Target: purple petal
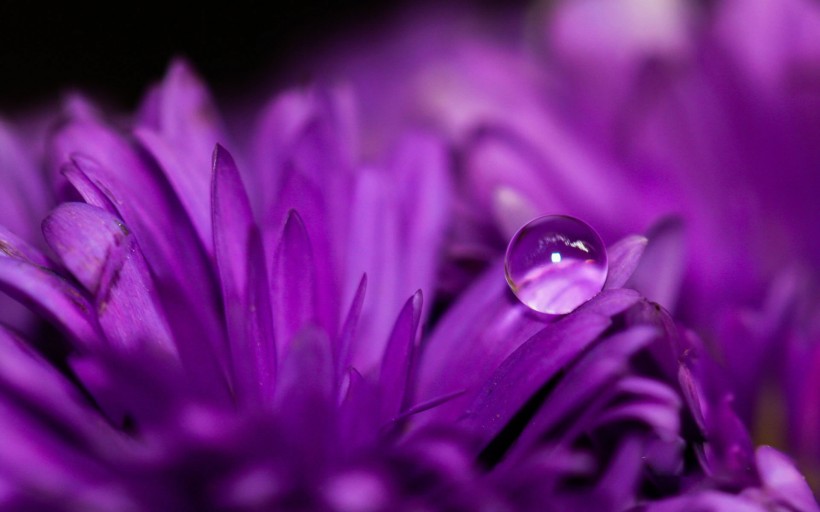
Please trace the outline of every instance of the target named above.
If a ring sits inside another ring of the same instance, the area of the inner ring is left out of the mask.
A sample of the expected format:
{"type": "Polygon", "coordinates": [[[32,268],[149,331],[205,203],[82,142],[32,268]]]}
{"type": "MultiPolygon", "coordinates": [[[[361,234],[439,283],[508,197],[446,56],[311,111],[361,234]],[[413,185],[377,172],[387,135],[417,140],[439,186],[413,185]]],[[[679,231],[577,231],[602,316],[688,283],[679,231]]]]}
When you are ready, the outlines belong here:
{"type": "Polygon", "coordinates": [[[47,269],[53,269],[54,265],[46,256],[37,249],[16,235],[4,226],[0,224],[0,253],[0,257],[5,256],[23,261],[47,269]]]}
{"type": "Polygon", "coordinates": [[[359,174],[352,202],[350,229],[346,247],[347,265],[345,274],[347,278],[344,296],[352,296],[361,274],[367,273],[369,280],[369,291],[365,300],[358,336],[352,348],[351,363],[357,368],[365,372],[377,366],[381,358],[393,324],[393,314],[400,309],[408,296],[412,295],[418,287],[405,290],[400,288],[400,275],[394,271],[401,256],[398,216],[399,205],[393,199],[393,188],[387,175],[374,170],[364,170],[359,174]]]}
{"type": "Polygon", "coordinates": [[[314,259],[317,317],[318,324],[333,335],[338,326],[338,277],[341,271],[341,265],[339,261],[339,252],[333,245],[333,236],[337,235],[332,228],[331,217],[327,209],[329,201],[318,186],[292,165],[287,165],[282,176],[282,186],[278,199],[267,217],[266,247],[273,253],[280,234],[279,229],[285,223],[290,212],[294,211],[298,212],[308,235],[313,254],[323,256],[314,259]]]}
{"type": "MultiPolygon", "coordinates": [[[[539,440],[542,434],[550,430],[573,414],[586,414],[595,408],[590,405],[602,396],[610,397],[613,393],[619,391],[612,386],[626,371],[629,360],[636,352],[646,346],[657,333],[653,328],[639,326],[607,338],[594,347],[576,364],[572,366],[529,423],[527,428],[509,456],[513,460],[524,456],[539,440]]],[[[580,429],[585,429],[589,426],[577,420],[570,423],[580,429]]],[[[677,411],[680,407],[679,402],[674,402],[677,411]]],[[[622,386],[622,380],[617,386],[622,386]]]]}
{"type": "Polygon", "coordinates": [[[388,166],[394,176],[398,192],[397,197],[401,204],[399,221],[403,235],[402,239],[404,260],[398,263],[405,286],[416,287],[431,297],[435,291],[439,257],[449,220],[452,188],[446,151],[441,141],[428,134],[415,133],[403,136],[388,166]]]}
{"type": "Polygon", "coordinates": [[[649,241],[638,266],[626,285],[639,291],[649,299],[673,312],[677,303],[685,270],[686,260],[684,229],[682,222],[675,218],[668,218],[655,225],[647,235],[649,241]]]}
{"type": "Polygon", "coordinates": [[[705,512],[767,512],[768,508],[745,497],[712,490],[698,491],[667,499],[649,503],[645,510],[649,512],[690,512],[695,510],[705,512]]]}
{"type": "Polygon", "coordinates": [[[76,154],[69,159],[87,179],[102,192],[116,209],[116,213],[135,235],[152,275],[163,292],[160,297],[168,311],[175,309],[169,316],[175,322],[193,317],[198,319],[195,325],[173,326],[174,331],[197,332],[193,339],[206,341],[217,355],[222,365],[227,366],[223,330],[213,312],[218,303],[213,277],[202,246],[176,199],[157,173],[157,169],[150,164],[124,140],[107,128],[92,121],[74,121],[65,126],[55,137],[52,158],[58,161],[69,158],[73,151],[79,150],[101,159],[99,163],[91,158],[76,154]]]}
{"type": "MultiPolygon", "coordinates": [[[[103,209],[112,214],[117,215],[117,208],[100,188],[87,176],[83,170],[71,161],[61,168],[61,173],[80,195],[86,203],[103,209]]],[[[86,165],[94,165],[90,163],[86,165]]]]}
{"type": "Polygon", "coordinates": [[[600,314],[587,312],[582,309],[547,327],[530,338],[505,360],[481,389],[467,411],[464,423],[467,428],[477,431],[483,440],[488,441],[497,435],[513,416],[535,392],[575,358],[611,324],[609,318],[600,314]]]}
{"type": "Polygon", "coordinates": [[[609,262],[609,269],[604,289],[619,288],[624,286],[639,265],[640,261],[648,242],[648,238],[638,235],[632,235],[621,240],[610,247],[607,251],[609,262]]]}
{"type": "Polygon", "coordinates": [[[273,320],[278,356],[282,355],[299,330],[315,319],[316,279],[312,247],[302,220],[296,211],[290,211],[273,258],[271,278],[271,300],[273,308],[273,320]]]}
{"type": "Polygon", "coordinates": [[[244,400],[269,400],[273,389],[276,353],[270,315],[271,305],[268,287],[267,264],[248,198],[233,158],[225,149],[217,145],[213,155],[212,203],[213,207],[213,244],[221,285],[229,338],[233,373],[238,395],[244,400]]]}
{"type": "Polygon", "coordinates": [[[84,294],[67,281],[48,269],[19,258],[19,255],[26,255],[27,249],[18,250],[6,240],[0,240],[0,289],[51,321],[82,346],[93,346],[100,343],[100,336],[93,313],[93,307],[84,294]]]}
{"type": "Polygon", "coordinates": [[[64,203],[52,212],[43,222],[44,235],[49,245],[58,255],[63,263],[95,298],[97,316],[103,330],[110,341],[118,346],[133,348],[145,343],[174,352],[175,348],[166,322],[157,302],[157,295],[142,254],[128,228],[117,218],[102,209],[83,203],[64,203]]]}
{"type": "Polygon", "coordinates": [[[136,129],[136,136],[158,161],[191,220],[205,248],[210,252],[212,240],[209,196],[212,147],[218,143],[228,143],[221,129],[221,121],[209,93],[204,85],[185,61],[178,60],[172,63],[162,84],[155,91],[150,100],[156,104],[154,123],[136,129]]]}
{"type": "Polygon", "coordinates": [[[382,421],[386,421],[394,417],[405,407],[412,369],[415,349],[417,332],[423,303],[421,291],[418,291],[408,300],[399,314],[384,353],[379,380],[382,405],[382,421]]]}
{"type": "Polygon", "coordinates": [[[460,390],[467,390],[465,395],[425,415],[425,419],[454,419],[460,415],[480,386],[514,350],[534,334],[544,328],[543,320],[530,314],[527,308],[514,298],[505,282],[502,264],[497,264],[484,273],[471,288],[467,290],[440,321],[431,336],[425,340],[420,360],[417,395],[416,399],[424,401],[460,390]]]}
{"type": "Polygon", "coordinates": [[[353,368],[349,368],[343,383],[347,384],[344,397],[339,407],[339,424],[341,436],[345,441],[339,448],[345,453],[353,453],[365,446],[369,446],[373,442],[382,426],[378,421],[380,413],[379,387],[367,380],[353,368]]]}
{"type": "Polygon", "coordinates": [[[302,459],[297,463],[304,464],[306,468],[314,469],[324,463],[330,450],[335,449],[330,438],[334,430],[332,426],[331,404],[335,398],[333,394],[335,375],[332,359],[332,351],[329,340],[325,334],[313,327],[307,327],[295,335],[281,361],[280,370],[278,374],[274,405],[280,411],[294,439],[303,440],[304,446],[300,450],[302,459]]]}
{"type": "Polygon", "coordinates": [[[235,301],[244,295],[247,263],[246,252],[251,231],[254,221],[248,198],[233,158],[223,147],[216,145],[213,154],[213,175],[211,184],[213,236],[213,245],[223,293],[226,302],[235,301]]]}
{"type": "MultiPolygon", "coordinates": [[[[119,135],[101,124],[90,121],[74,121],[68,123],[55,135],[52,146],[51,158],[59,167],[70,160],[97,186],[117,209],[117,213],[135,234],[152,271],[162,279],[175,283],[201,303],[210,305],[216,303],[212,288],[213,282],[203,248],[177,199],[158,173],[158,169],[119,135]]],[[[205,321],[213,315],[202,315],[205,321]]]]}
{"type": "Polygon", "coordinates": [[[3,394],[10,392],[15,395],[15,400],[38,412],[42,420],[59,425],[84,443],[84,449],[92,449],[95,440],[107,439],[105,432],[108,428],[80,395],[71,383],[9,331],[0,326],[0,386],[3,394]]]}
{"type": "Polygon", "coordinates": [[[367,275],[363,274],[340,332],[338,343],[333,346],[338,350],[337,357],[337,364],[339,369],[340,375],[348,368],[350,356],[350,348],[356,333],[364,301],[367,285],[367,275]]]}
{"type": "Polygon", "coordinates": [[[263,400],[268,404],[272,400],[275,381],[275,375],[277,363],[277,353],[272,320],[272,305],[270,295],[270,287],[267,271],[267,263],[261,235],[255,228],[251,233],[248,250],[248,275],[246,279],[246,291],[243,303],[247,305],[246,316],[246,339],[251,349],[256,372],[258,385],[261,390],[263,400]]]}
{"type": "Polygon", "coordinates": [[[817,512],[820,508],[805,478],[795,467],[792,461],[774,448],[767,446],[760,446],[756,452],[756,458],[757,466],[764,489],[773,500],[784,506],[797,511],[812,512],[817,512]]]}
{"type": "MultiPolygon", "coordinates": [[[[281,188],[281,183],[275,183],[277,177],[283,176],[282,169],[285,165],[294,165],[300,173],[315,182],[324,184],[329,209],[340,214],[346,212],[344,204],[348,196],[344,184],[352,167],[351,163],[356,147],[353,127],[354,123],[350,102],[341,91],[306,90],[302,91],[289,91],[279,95],[266,107],[255,135],[254,143],[256,168],[260,171],[254,176],[257,185],[253,189],[257,192],[262,211],[269,211],[281,188]]],[[[335,229],[342,219],[331,219],[335,229]]]]}

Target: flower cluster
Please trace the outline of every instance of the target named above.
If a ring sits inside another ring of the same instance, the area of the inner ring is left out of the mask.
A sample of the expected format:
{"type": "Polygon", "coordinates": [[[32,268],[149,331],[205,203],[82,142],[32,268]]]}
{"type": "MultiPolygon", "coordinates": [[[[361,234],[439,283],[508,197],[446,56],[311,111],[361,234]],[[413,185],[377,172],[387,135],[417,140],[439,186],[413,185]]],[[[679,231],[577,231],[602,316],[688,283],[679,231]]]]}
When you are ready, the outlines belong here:
{"type": "MultiPolygon", "coordinates": [[[[804,216],[814,205],[791,193],[818,156],[808,143],[817,126],[801,107],[815,90],[780,82],[803,68],[811,36],[758,63],[742,35],[749,0],[698,6],[673,1],[552,2],[532,12],[530,51],[522,52],[497,18],[495,37],[458,22],[461,12],[416,18],[365,54],[348,49],[312,66],[331,74],[343,68],[349,87],[319,85],[277,93],[251,126],[226,127],[206,87],[186,62],[176,60],[131,116],[108,115],[82,96],[72,96],[54,117],[0,126],[0,313],[0,509],[81,511],[320,510],[347,512],[431,510],[766,510],[819,511],[809,485],[787,456],[770,446],[755,447],[750,430],[772,424],[757,418],[769,384],[762,376],[781,377],[794,447],[805,450],[806,468],[820,461],[817,370],[820,358],[814,298],[798,263],[814,264],[820,255],[804,216]],[[567,315],[547,318],[519,303],[506,284],[501,260],[506,239],[534,215],[559,212],[581,216],[599,229],[608,245],[609,272],[602,292],[567,315]],[[775,204],[784,217],[756,223],[775,204]],[[583,28],[603,15],[609,21],[591,33],[583,28]]],[[[806,0],[790,0],[762,14],[773,27],[820,22],[820,10],[806,0]]]]}

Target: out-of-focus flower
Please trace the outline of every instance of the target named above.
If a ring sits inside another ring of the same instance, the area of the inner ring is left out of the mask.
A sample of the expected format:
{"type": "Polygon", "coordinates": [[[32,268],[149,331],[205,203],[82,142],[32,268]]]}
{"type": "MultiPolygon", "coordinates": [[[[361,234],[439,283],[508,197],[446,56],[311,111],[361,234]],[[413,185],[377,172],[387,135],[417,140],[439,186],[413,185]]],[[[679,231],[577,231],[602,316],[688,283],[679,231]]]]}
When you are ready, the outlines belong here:
{"type": "Polygon", "coordinates": [[[726,371],[736,410],[760,439],[790,449],[812,475],[819,474],[816,367],[820,352],[817,322],[817,267],[819,255],[815,198],[819,190],[817,144],[820,115],[820,10],[814,1],[797,0],[775,3],[752,0],[724,0],[715,2],[571,0],[539,3],[530,11],[523,36],[522,21],[494,13],[494,22],[445,11],[436,14],[440,24],[411,22],[386,30],[395,36],[389,45],[362,44],[383,49],[379,53],[352,46],[322,62],[331,78],[352,75],[355,86],[368,89],[374,110],[364,115],[382,126],[399,126],[409,118],[435,128],[450,141],[456,156],[457,194],[453,229],[447,242],[449,278],[441,283],[455,294],[504,250],[504,244],[520,225],[539,214],[562,212],[585,218],[610,240],[634,232],[646,232],[650,239],[645,271],[634,277],[632,285],[703,335],[726,371]]]}
{"type": "MultiPolygon", "coordinates": [[[[410,62],[420,78],[395,96],[382,68],[360,75],[352,65],[353,87],[298,90],[279,94],[263,109],[255,129],[240,128],[241,140],[231,140],[205,87],[185,63],[175,62],[130,120],[114,123],[86,100],[73,98],[47,140],[44,177],[33,162],[32,146],[3,126],[0,176],[38,198],[37,203],[5,202],[0,239],[0,288],[38,313],[59,332],[26,323],[0,329],[0,505],[11,510],[773,510],[817,511],[817,504],[806,482],[787,457],[767,445],[756,449],[732,399],[733,383],[698,336],[675,319],[684,317],[710,337],[719,331],[701,312],[717,304],[736,314],[735,289],[710,296],[709,279],[726,271],[730,255],[690,277],[682,247],[714,242],[714,224],[698,224],[701,206],[722,222],[723,205],[697,201],[664,179],[687,183],[686,159],[653,182],[651,168],[631,167],[602,135],[630,92],[628,79],[591,127],[556,114],[550,76],[536,59],[505,46],[452,33],[446,39],[424,24],[422,41],[455,41],[443,55],[456,58],[449,66],[401,46],[382,48],[385,56],[410,62]],[[545,210],[577,214],[593,222],[609,244],[609,276],[602,292],[565,317],[545,319],[519,304],[508,289],[498,260],[503,242],[522,222],[545,210]],[[687,237],[675,217],[660,221],[644,236],[630,235],[669,211],[672,200],[693,228],[687,237]],[[380,116],[358,97],[387,109],[381,134],[372,122],[380,116]],[[42,222],[43,248],[34,229],[53,197],[57,200],[42,222]],[[480,272],[464,269],[467,257],[485,264],[480,272]]],[[[800,316],[787,314],[797,293],[786,278],[774,292],[765,314],[725,324],[724,352],[750,328],[766,344],[786,324],[802,337],[800,316]]],[[[654,15],[666,22],[644,35],[613,33],[611,43],[627,41],[612,73],[634,72],[631,53],[656,37],[673,37],[661,47],[672,54],[691,51],[681,13],[665,1],[654,15]]],[[[573,17],[592,13],[559,3],[551,15],[569,17],[557,34],[574,36],[573,17]]],[[[803,437],[814,420],[801,395],[794,405],[803,437]]],[[[815,388],[806,370],[788,382],[804,394],[815,388]]],[[[760,351],[739,360],[755,367],[760,351]]],[[[747,298],[746,278],[734,283],[747,298]]]]}

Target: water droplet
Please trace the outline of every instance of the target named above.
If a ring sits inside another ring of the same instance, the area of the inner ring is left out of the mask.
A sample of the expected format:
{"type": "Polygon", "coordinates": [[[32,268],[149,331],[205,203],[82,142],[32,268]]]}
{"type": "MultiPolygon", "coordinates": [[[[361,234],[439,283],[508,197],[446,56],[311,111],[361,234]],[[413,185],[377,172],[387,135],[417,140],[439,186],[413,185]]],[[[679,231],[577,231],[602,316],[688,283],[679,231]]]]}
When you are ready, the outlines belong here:
{"type": "Polygon", "coordinates": [[[538,218],[523,226],[513,237],[509,243],[505,258],[505,272],[507,281],[517,298],[524,304],[537,312],[554,315],[569,313],[601,291],[606,280],[608,268],[606,249],[599,235],[586,223],[569,216],[552,215],[538,218]]]}

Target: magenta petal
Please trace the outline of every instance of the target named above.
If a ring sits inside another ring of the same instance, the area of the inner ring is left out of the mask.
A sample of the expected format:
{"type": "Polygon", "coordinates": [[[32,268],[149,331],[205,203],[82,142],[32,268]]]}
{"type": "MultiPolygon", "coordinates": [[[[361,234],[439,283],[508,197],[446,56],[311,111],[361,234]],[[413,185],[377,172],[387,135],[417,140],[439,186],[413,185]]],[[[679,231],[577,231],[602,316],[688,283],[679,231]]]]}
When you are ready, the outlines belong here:
{"type": "MultiPolygon", "coordinates": [[[[591,404],[601,397],[609,397],[618,390],[612,386],[625,373],[630,357],[649,343],[656,334],[655,329],[639,326],[607,338],[587,352],[577,364],[573,365],[544,402],[539,410],[529,423],[527,428],[509,456],[512,459],[526,454],[538,441],[542,433],[550,430],[573,414],[580,414],[579,410],[594,408],[591,404]]],[[[576,420],[570,424],[582,429],[590,427],[576,420]]]]}
{"type": "Polygon", "coordinates": [[[292,165],[286,165],[283,170],[282,185],[275,206],[268,214],[266,245],[272,253],[276,246],[279,230],[292,210],[298,212],[307,233],[313,254],[320,256],[313,259],[316,278],[316,322],[332,336],[337,328],[339,311],[338,304],[338,283],[341,270],[338,251],[333,244],[333,237],[339,234],[332,229],[333,223],[338,222],[337,215],[330,215],[328,205],[331,201],[316,184],[292,165]]]}
{"type": "Polygon", "coordinates": [[[610,325],[610,318],[598,313],[586,311],[581,308],[574,313],[540,331],[529,339],[507,358],[484,385],[467,411],[463,422],[467,428],[475,430],[483,440],[488,441],[498,434],[514,415],[535,392],[575,358],[610,325]]]}
{"type": "MultiPolygon", "coordinates": [[[[117,213],[135,234],[151,270],[162,280],[174,283],[201,303],[209,307],[217,302],[213,294],[213,280],[203,248],[178,201],[152,162],[136,150],[121,136],[103,125],[90,121],[73,121],[63,126],[55,135],[51,158],[61,166],[70,160],[97,186],[117,209],[117,213]]],[[[202,314],[203,320],[207,321],[212,315],[202,314]]]]}
{"type": "Polygon", "coordinates": [[[604,289],[618,288],[623,287],[638,267],[642,256],[647,245],[648,238],[638,235],[631,235],[617,242],[607,250],[607,254],[609,263],[609,269],[604,289]]]}
{"type": "Polygon", "coordinates": [[[292,341],[284,357],[281,361],[280,371],[277,377],[276,402],[281,405],[285,403],[292,404],[299,401],[316,399],[327,400],[331,399],[335,380],[332,362],[332,355],[329,341],[325,334],[313,327],[307,327],[299,332],[292,341]],[[308,374],[310,379],[304,379],[308,374]]]}
{"type": "Polygon", "coordinates": [[[363,305],[367,287],[367,275],[363,274],[355,293],[347,315],[340,332],[338,343],[333,346],[337,351],[336,355],[337,364],[340,376],[348,368],[350,356],[350,347],[355,336],[363,305]]]}
{"type": "Polygon", "coordinates": [[[0,252],[0,289],[53,322],[82,346],[93,346],[100,343],[100,336],[93,313],[93,306],[82,292],[67,281],[48,269],[38,266],[15,256],[20,252],[7,244],[0,252]]]}
{"type": "Polygon", "coordinates": [[[321,330],[309,326],[297,333],[289,345],[279,368],[274,401],[274,407],[279,411],[292,438],[305,440],[305,444],[298,449],[299,461],[293,461],[311,471],[326,462],[328,453],[337,451],[338,447],[333,438],[334,429],[331,422],[335,421],[335,416],[331,413],[335,398],[333,394],[335,378],[330,341],[321,330]]]}
{"type": "Polygon", "coordinates": [[[510,354],[534,334],[544,328],[543,320],[530,314],[528,309],[513,297],[504,279],[503,267],[499,264],[492,267],[469,288],[436,327],[431,336],[425,340],[420,360],[417,399],[423,401],[458,391],[467,390],[464,395],[430,412],[423,419],[447,418],[452,420],[459,416],[475,395],[479,387],[510,354]]]}
{"type": "Polygon", "coordinates": [[[340,405],[339,414],[340,429],[345,440],[339,448],[343,450],[352,452],[372,442],[382,426],[378,421],[380,415],[379,390],[375,384],[367,380],[354,368],[350,368],[345,376],[346,392],[340,405]]]}
{"type": "Polygon", "coordinates": [[[100,284],[106,260],[113,254],[115,248],[123,244],[130,231],[124,224],[109,213],[90,205],[78,203],[64,203],[52,212],[42,223],[43,233],[48,244],[59,256],[63,264],[92,295],[96,295],[99,291],[100,284]]]}
{"type": "Polygon", "coordinates": [[[51,269],[55,266],[46,256],[37,249],[19,237],[4,226],[0,224],[0,252],[2,255],[21,260],[46,269],[51,269]]]}
{"type": "Polygon", "coordinates": [[[393,325],[393,314],[400,309],[406,300],[418,287],[412,287],[406,290],[402,289],[397,264],[401,257],[401,236],[398,219],[399,204],[393,200],[393,188],[388,175],[368,168],[359,174],[351,204],[350,230],[345,250],[347,259],[346,271],[345,296],[351,296],[360,276],[366,272],[369,280],[369,289],[363,308],[362,319],[356,341],[352,347],[351,360],[353,365],[364,372],[376,367],[381,360],[385,346],[393,325]]]}
{"type": "Polygon", "coordinates": [[[60,257],[63,263],[96,299],[96,311],[101,326],[110,341],[117,346],[134,348],[144,343],[176,352],[164,315],[156,302],[157,296],[145,262],[134,238],[127,227],[117,218],[102,209],[83,203],[64,203],[52,212],[43,223],[44,236],[51,247],[60,257]]]}
{"type": "Polygon", "coordinates": [[[243,302],[246,306],[246,314],[245,325],[247,342],[251,350],[256,373],[257,384],[261,390],[263,400],[268,404],[272,400],[274,388],[277,362],[277,352],[272,321],[272,305],[270,297],[270,287],[267,271],[267,262],[260,233],[255,228],[251,233],[248,249],[248,274],[246,280],[247,285],[243,302]]]}
{"type": "Polygon", "coordinates": [[[273,258],[273,264],[271,276],[271,297],[277,352],[280,358],[298,331],[315,319],[316,280],[313,253],[307,232],[299,214],[295,211],[290,211],[273,258]]]}
{"type": "Polygon", "coordinates": [[[249,201],[234,160],[224,148],[218,145],[213,151],[213,174],[210,194],[213,202],[212,214],[214,230],[213,237],[213,244],[222,291],[227,306],[243,297],[246,286],[247,249],[251,230],[254,223],[249,201]]]}
{"type": "Polygon", "coordinates": [[[91,408],[87,404],[71,383],[9,331],[0,326],[0,389],[2,393],[12,391],[17,395],[17,399],[39,414],[42,419],[62,426],[87,443],[84,447],[88,449],[96,438],[104,439],[107,427],[91,408]]]}
{"type": "Polygon", "coordinates": [[[643,295],[667,309],[673,312],[677,302],[684,274],[686,262],[684,228],[682,222],[676,218],[667,218],[654,226],[647,235],[648,244],[637,268],[625,286],[639,290],[643,295]]]}
{"type": "Polygon", "coordinates": [[[791,460],[783,454],[770,446],[760,446],[756,451],[755,457],[759,474],[766,493],[779,504],[787,508],[803,512],[816,512],[820,509],[805,478],[796,468],[791,460]]]}
{"type": "Polygon", "coordinates": [[[170,66],[164,80],[152,93],[149,101],[153,115],[146,118],[149,123],[136,129],[135,135],[157,160],[190,218],[205,248],[210,252],[212,240],[209,197],[211,160],[211,149],[218,143],[224,144],[228,142],[223,132],[219,115],[207,89],[188,64],[182,60],[176,60],[170,66]]]}
{"type": "Polygon", "coordinates": [[[77,164],[72,162],[65,165],[61,168],[61,173],[80,195],[86,203],[96,206],[103,209],[112,214],[117,215],[117,209],[111,201],[101,189],[85,173],[77,164]]]}
{"type": "Polygon", "coordinates": [[[344,95],[337,91],[316,90],[288,91],[279,95],[265,108],[254,138],[254,154],[256,167],[259,172],[254,175],[254,204],[258,201],[262,212],[270,211],[281,189],[282,183],[276,181],[286,174],[281,171],[288,165],[295,167],[298,172],[317,183],[323,183],[329,210],[338,213],[340,217],[330,219],[334,234],[346,219],[347,198],[346,185],[351,167],[352,155],[356,147],[353,134],[353,114],[344,95]]]}
{"type": "Polygon", "coordinates": [[[382,421],[386,421],[396,416],[406,406],[407,395],[415,351],[417,331],[423,303],[421,291],[418,291],[407,301],[398,316],[384,353],[379,380],[380,385],[382,408],[382,421]]]}
{"type": "Polygon", "coordinates": [[[399,220],[402,232],[403,251],[400,255],[406,259],[397,263],[402,266],[400,273],[407,287],[416,287],[429,296],[435,291],[440,254],[449,222],[452,188],[448,158],[444,144],[436,138],[428,134],[415,133],[404,136],[394,152],[388,167],[393,174],[399,193],[395,194],[401,205],[399,220]]]}
{"type": "Polygon", "coordinates": [[[213,175],[211,188],[213,231],[213,246],[222,290],[236,393],[244,400],[255,401],[271,394],[276,357],[270,315],[270,306],[267,272],[267,263],[246,192],[234,160],[225,149],[218,144],[213,153],[213,175]]]}

